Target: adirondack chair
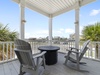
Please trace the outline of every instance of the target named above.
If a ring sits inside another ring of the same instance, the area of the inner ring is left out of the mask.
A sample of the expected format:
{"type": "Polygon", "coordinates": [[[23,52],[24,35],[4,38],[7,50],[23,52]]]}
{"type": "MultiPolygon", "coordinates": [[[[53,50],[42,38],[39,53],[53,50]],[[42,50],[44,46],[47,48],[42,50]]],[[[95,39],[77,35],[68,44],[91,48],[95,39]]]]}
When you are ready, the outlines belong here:
{"type": "Polygon", "coordinates": [[[89,44],[90,40],[89,40],[85,42],[84,43],[82,48],[79,52],[79,49],[71,47],[70,46],[70,50],[66,50],[68,51],[68,53],[65,57],[65,63],[64,64],[71,68],[75,69],[79,71],[84,71],[86,70],[81,70],[79,66],[81,64],[87,64],[84,62],[80,62],[83,57],[83,56],[87,50],[88,49],[90,49],[86,46],[89,44]],[[68,60],[69,60],[77,65],[76,69],[75,67],[71,67],[70,64],[68,66],[68,60]],[[74,52],[75,56],[74,57],[72,56],[74,52]],[[76,57],[76,58],[75,59],[75,57],[76,57]]]}
{"type": "Polygon", "coordinates": [[[25,73],[31,73],[33,75],[42,75],[45,69],[45,60],[44,55],[46,52],[45,51],[41,53],[33,55],[32,56],[32,52],[31,47],[29,43],[19,39],[17,39],[14,41],[15,45],[15,49],[14,50],[17,56],[20,63],[20,71],[19,75],[23,75],[25,73]]]}

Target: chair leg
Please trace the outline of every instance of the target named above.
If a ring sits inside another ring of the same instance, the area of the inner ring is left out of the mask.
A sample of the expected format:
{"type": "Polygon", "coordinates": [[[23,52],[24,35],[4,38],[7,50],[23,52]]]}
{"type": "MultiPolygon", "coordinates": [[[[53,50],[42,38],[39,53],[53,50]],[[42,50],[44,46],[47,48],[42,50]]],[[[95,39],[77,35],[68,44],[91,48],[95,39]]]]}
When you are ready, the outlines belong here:
{"type": "Polygon", "coordinates": [[[72,52],[68,52],[68,55],[64,58],[66,58],[65,61],[64,65],[66,65],[68,61],[69,57],[69,56],[71,53],[72,52]]]}
{"type": "Polygon", "coordinates": [[[36,71],[35,74],[33,72],[33,75],[41,75],[39,73],[39,68],[38,66],[36,71]]]}
{"type": "Polygon", "coordinates": [[[68,61],[68,57],[66,57],[64,65],[66,65],[68,61]]]}
{"type": "Polygon", "coordinates": [[[79,63],[79,54],[76,54],[77,62],[77,70],[79,71],[80,70],[79,63]]]}
{"type": "Polygon", "coordinates": [[[43,65],[42,65],[44,68],[45,70],[45,57],[43,55],[43,65]]]}
{"type": "Polygon", "coordinates": [[[20,65],[20,74],[18,75],[22,75],[26,72],[22,72],[22,65],[20,65]]]}
{"type": "Polygon", "coordinates": [[[79,61],[77,61],[77,70],[80,70],[79,63],[79,61]]]}
{"type": "Polygon", "coordinates": [[[23,75],[22,72],[22,65],[20,65],[20,74],[18,75],[23,75]]]}

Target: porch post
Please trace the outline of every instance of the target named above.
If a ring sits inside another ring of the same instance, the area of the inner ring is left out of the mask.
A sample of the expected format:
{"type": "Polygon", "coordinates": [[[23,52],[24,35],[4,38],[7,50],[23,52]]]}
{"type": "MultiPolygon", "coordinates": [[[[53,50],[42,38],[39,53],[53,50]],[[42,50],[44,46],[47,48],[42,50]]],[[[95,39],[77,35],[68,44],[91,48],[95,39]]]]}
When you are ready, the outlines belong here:
{"type": "Polygon", "coordinates": [[[49,45],[52,45],[52,15],[50,15],[49,20],[49,45]]]}
{"type": "Polygon", "coordinates": [[[78,48],[79,48],[79,2],[78,5],[75,10],[75,47],[78,48]]]}
{"type": "Polygon", "coordinates": [[[24,32],[25,27],[26,26],[24,26],[26,21],[25,21],[24,17],[25,15],[24,14],[25,10],[24,12],[25,6],[25,0],[20,0],[20,6],[19,4],[20,8],[20,34],[19,38],[22,39],[24,39],[24,34],[25,30],[24,32]]]}

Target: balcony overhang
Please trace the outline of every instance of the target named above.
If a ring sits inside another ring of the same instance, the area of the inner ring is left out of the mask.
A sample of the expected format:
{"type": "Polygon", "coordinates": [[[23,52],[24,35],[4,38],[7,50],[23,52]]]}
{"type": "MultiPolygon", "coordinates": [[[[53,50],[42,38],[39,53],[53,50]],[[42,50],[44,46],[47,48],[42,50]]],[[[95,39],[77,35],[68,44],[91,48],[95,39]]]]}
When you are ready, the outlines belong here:
{"type": "MultiPolygon", "coordinates": [[[[94,1],[97,1],[95,0],[25,0],[25,7],[26,7],[32,10],[44,15],[48,17],[50,17],[51,14],[52,16],[53,17],[54,17],[69,11],[77,8],[80,7],[81,7],[94,1]],[[78,5],[79,2],[79,6],[78,5]]],[[[20,4],[20,1],[22,0],[11,0],[13,1],[19,4],[20,4]]]]}

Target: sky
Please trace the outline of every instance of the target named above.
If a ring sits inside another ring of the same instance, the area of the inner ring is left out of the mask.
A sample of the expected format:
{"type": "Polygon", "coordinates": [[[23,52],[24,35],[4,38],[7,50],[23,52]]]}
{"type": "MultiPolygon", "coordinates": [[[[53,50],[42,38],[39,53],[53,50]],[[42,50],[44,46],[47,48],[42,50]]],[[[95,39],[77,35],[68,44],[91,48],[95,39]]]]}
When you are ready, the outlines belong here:
{"type": "MultiPolygon", "coordinates": [[[[25,28],[25,38],[32,38],[36,37],[37,38],[42,37],[46,37],[50,34],[48,34],[49,24],[49,18],[37,12],[31,10],[27,8],[25,10],[25,21],[26,19],[25,28]]],[[[19,5],[15,3],[11,0],[0,0],[0,23],[4,24],[5,25],[9,24],[8,25],[10,31],[15,31],[19,32],[20,30],[20,10],[19,5]]],[[[53,18],[52,33],[53,37],[57,37],[58,36],[62,37],[69,38],[69,35],[75,33],[75,24],[74,26],[75,18],[75,11],[73,10],[70,11],[53,18]]],[[[80,8],[80,36],[82,31],[82,30],[84,27],[85,26],[90,25],[88,24],[93,24],[97,22],[100,22],[100,0],[95,0],[97,1],[90,4],[84,6],[80,8]]]]}

